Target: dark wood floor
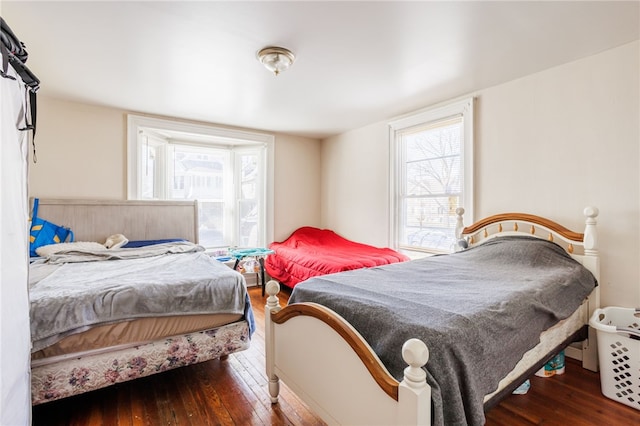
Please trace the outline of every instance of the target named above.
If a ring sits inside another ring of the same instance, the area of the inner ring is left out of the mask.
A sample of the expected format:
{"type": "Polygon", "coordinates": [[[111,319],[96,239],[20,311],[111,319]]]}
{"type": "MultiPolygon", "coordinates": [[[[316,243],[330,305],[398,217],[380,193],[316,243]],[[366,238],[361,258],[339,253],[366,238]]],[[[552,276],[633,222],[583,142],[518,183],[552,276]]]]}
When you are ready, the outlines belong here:
{"type": "MultiPolygon", "coordinates": [[[[80,425],[84,426],[135,425],[321,425],[325,424],[285,387],[281,386],[280,402],[274,406],[270,403],[264,369],[264,299],[257,287],[250,290],[258,327],[248,350],[230,356],[225,360],[216,360],[174,370],[58,401],[35,406],[33,410],[33,426],[80,425]]],[[[599,375],[582,369],[578,363],[568,360],[565,374],[549,378],[531,377],[531,390],[526,395],[512,395],[487,413],[487,425],[523,426],[536,425],[640,425],[640,412],[602,396],[599,387],[599,375]]],[[[282,304],[286,304],[286,295],[282,299],[282,304]]]]}

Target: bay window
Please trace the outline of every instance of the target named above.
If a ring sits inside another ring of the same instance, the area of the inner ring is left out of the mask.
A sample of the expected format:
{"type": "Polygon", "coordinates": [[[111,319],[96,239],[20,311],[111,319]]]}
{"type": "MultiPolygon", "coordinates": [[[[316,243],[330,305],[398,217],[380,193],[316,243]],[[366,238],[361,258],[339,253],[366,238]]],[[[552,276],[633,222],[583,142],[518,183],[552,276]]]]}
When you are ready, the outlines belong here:
{"type": "Polygon", "coordinates": [[[199,243],[207,248],[246,247],[263,247],[272,239],[272,188],[273,136],[257,133],[129,115],[128,160],[129,172],[128,191],[130,199],[187,200],[198,200],[199,214],[199,243]]]}

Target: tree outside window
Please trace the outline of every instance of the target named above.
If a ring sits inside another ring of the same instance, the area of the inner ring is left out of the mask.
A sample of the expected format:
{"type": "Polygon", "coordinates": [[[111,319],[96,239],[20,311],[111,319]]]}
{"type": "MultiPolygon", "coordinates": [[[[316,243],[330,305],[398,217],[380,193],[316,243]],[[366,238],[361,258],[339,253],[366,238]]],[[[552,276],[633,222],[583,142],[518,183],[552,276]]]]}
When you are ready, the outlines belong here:
{"type": "Polygon", "coordinates": [[[397,249],[420,252],[451,252],[455,246],[456,208],[463,207],[471,213],[472,209],[471,160],[472,140],[472,99],[446,107],[422,112],[391,123],[392,161],[392,202],[391,208],[393,244],[397,249]]]}

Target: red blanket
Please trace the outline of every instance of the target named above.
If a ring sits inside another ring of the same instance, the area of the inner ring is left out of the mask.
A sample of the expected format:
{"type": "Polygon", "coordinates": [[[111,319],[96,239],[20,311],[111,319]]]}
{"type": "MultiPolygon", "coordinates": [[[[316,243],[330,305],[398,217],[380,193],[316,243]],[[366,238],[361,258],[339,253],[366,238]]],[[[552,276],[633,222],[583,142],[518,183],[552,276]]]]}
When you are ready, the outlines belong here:
{"type": "Polygon", "coordinates": [[[269,248],[276,252],[268,256],[265,262],[265,268],[271,277],[292,288],[300,282],[315,276],[362,268],[389,264],[409,260],[408,257],[389,248],[380,248],[348,240],[329,230],[324,230],[312,227],[303,227],[296,230],[286,241],[270,243],[269,248]]]}

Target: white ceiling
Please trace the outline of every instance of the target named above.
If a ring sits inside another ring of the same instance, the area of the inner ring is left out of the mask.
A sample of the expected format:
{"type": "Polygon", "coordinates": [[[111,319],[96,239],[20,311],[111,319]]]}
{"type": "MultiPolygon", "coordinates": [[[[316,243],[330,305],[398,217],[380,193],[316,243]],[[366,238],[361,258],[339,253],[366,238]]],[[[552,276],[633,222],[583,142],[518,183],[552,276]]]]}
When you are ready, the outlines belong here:
{"type": "Polygon", "coordinates": [[[370,124],[606,50],[639,39],[640,27],[640,2],[575,2],[451,2],[352,2],[330,1],[189,2],[181,1],[106,2],[2,1],[0,13],[29,51],[28,65],[41,81],[40,93],[49,96],[145,113],[321,138],[370,124]],[[267,71],[255,58],[256,51],[270,44],[290,48],[298,57],[292,68],[277,77],[267,71]]]}

